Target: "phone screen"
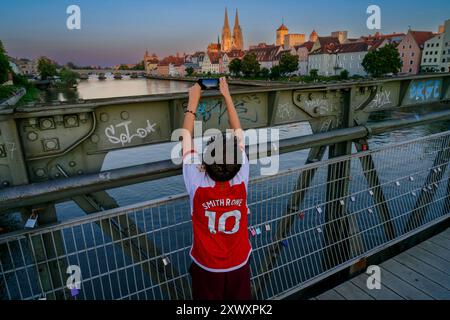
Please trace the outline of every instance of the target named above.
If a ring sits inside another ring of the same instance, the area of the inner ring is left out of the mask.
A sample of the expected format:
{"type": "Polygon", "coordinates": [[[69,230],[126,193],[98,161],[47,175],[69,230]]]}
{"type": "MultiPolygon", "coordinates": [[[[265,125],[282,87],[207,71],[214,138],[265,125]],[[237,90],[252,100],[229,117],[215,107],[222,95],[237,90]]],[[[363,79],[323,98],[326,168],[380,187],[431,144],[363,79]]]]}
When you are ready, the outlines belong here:
{"type": "Polygon", "coordinates": [[[207,88],[211,88],[218,87],[219,81],[218,79],[203,79],[202,81],[203,85],[207,88]]]}

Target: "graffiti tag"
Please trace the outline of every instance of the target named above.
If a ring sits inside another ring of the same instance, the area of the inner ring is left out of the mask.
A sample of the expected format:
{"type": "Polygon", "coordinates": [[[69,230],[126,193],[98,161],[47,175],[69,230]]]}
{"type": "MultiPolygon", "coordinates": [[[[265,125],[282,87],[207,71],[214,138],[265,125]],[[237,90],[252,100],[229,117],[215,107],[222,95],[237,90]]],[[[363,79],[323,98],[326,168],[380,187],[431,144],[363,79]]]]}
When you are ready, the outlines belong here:
{"type": "Polygon", "coordinates": [[[369,109],[370,108],[376,109],[381,108],[389,104],[391,104],[390,96],[391,92],[389,91],[384,91],[376,94],[375,98],[373,99],[369,105],[369,109]]]}
{"type": "Polygon", "coordinates": [[[426,101],[432,99],[439,99],[440,95],[441,81],[439,80],[425,80],[423,81],[418,81],[413,83],[410,88],[409,93],[409,98],[416,101],[426,101]]]}
{"type": "Polygon", "coordinates": [[[316,113],[322,114],[326,114],[329,113],[333,111],[333,109],[332,105],[330,105],[328,100],[324,99],[315,99],[313,100],[306,100],[305,103],[307,108],[312,108],[316,109],[313,111],[316,113]]]}
{"type": "Polygon", "coordinates": [[[148,119],[146,122],[147,126],[143,128],[137,128],[135,132],[133,133],[130,132],[130,124],[133,122],[131,121],[125,121],[115,125],[111,125],[105,128],[105,134],[108,138],[109,142],[116,144],[120,144],[123,146],[127,144],[131,143],[133,138],[143,138],[147,137],[150,133],[155,132],[156,122],[152,124],[148,119]],[[120,128],[122,128],[124,132],[119,133],[115,130],[120,128]]]}
{"type": "MultiPolygon", "coordinates": [[[[217,120],[219,125],[221,124],[227,112],[226,106],[221,99],[217,100],[208,101],[208,103],[203,102],[199,103],[196,111],[197,115],[197,118],[200,118],[204,122],[210,121],[213,115],[217,115],[217,120]]],[[[256,108],[253,115],[249,113],[249,107],[245,104],[252,102],[256,104],[261,104],[260,98],[256,95],[250,95],[244,97],[237,101],[235,101],[235,107],[238,114],[241,120],[254,123],[258,122],[258,114],[256,108]]],[[[187,109],[187,102],[183,102],[183,109],[187,109]]]]}
{"type": "Polygon", "coordinates": [[[290,119],[294,117],[295,115],[294,111],[292,109],[287,102],[282,104],[280,104],[277,109],[277,117],[281,120],[290,119]]]}

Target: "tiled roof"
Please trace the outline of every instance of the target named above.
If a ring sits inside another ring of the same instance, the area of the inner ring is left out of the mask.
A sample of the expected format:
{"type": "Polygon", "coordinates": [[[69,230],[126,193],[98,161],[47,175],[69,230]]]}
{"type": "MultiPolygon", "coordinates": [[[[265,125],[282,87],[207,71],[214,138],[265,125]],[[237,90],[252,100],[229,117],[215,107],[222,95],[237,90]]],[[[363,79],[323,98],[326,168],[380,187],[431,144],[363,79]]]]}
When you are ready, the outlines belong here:
{"type": "Polygon", "coordinates": [[[314,44],[314,42],[310,41],[308,41],[302,44],[303,45],[294,46],[294,47],[297,51],[299,48],[303,48],[303,47],[307,49],[309,51],[311,50],[314,44]]]}
{"type": "Polygon", "coordinates": [[[168,57],[166,57],[159,62],[158,65],[159,66],[167,66],[170,64],[172,64],[176,66],[179,66],[184,64],[184,58],[180,57],[170,56],[168,57]]]}
{"type": "Polygon", "coordinates": [[[226,55],[230,58],[240,58],[244,56],[245,55],[244,51],[240,50],[232,50],[226,53],[226,55]]]}
{"type": "Polygon", "coordinates": [[[423,31],[409,31],[419,47],[423,47],[424,42],[428,40],[434,36],[433,32],[423,31]]]}
{"type": "Polygon", "coordinates": [[[318,40],[322,48],[328,45],[332,44],[336,45],[340,43],[338,38],[337,37],[333,37],[329,36],[330,37],[318,37],[318,40]]]}
{"type": "Polygon", "coordinates": [[[276,30],[279,31],[284,30],[288,30],[288,28],[283,24],[276,30]]]}
{"type": "Polygon", "coordinates": [[[256,55],[257,59],[259,62],[270,61],[274,61],[276,60],[276,56],[278,52],[281,48],[281,46],[272,46],[268,47],[262,48],[257,48],[248,50],[248,54],[253,53],[256,55]]]}
{"type": "Polygon", "coordinates": [[[310,53],[311,55],[326,54],[350,53],[353,52],[364,52],[368,50],[368,44],[364,42],[357,42],[351,43],[337,44],[333,42],[331,42],[326,45],[310,53]]]}
{"type": "Polygon", "coordinates": [[[220,53],[216,52],[208,52],[208,56],[211,63],[212,64],[219,64],[220,56],[221,56],[220,53]]]}
{"type": "Polygon", "coordinates": [[[362,52],[364,52],[368,50],[368,46],[366,43],[362,42],[356,42],[354,43],[345,43],[340,45],[339,48],[339,53],[362,52]]]}

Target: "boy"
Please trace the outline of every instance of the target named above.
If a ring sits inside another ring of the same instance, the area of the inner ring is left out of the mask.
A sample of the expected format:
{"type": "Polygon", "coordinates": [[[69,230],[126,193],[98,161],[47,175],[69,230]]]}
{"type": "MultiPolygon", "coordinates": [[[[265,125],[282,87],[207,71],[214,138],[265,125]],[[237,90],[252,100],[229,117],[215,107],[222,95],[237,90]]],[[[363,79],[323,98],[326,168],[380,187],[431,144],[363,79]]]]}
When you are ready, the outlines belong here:
{"type": "Polygon", "coordinates": [[[201,87],[197,84],[190,88],[188,106],[184,117],[182,142],[183,156],[183,177],[189,194],[193,227],[193,242],[190,254],[193,261],[190,268],[190,273],[192,277],[192,292],[194,300],[246,300],[251,299],[249,258],[251,249],[247,228],[247,216],[249,212],[247,205],[247,193],[249,174],[249,166],[245,151],[243,140],[243,134],[237,113],[228,89],[228,85],[225,78],[220,78],[220,90],[226,105],[230,126],[235,135],[229,138],[219,136],[211,140],[205,153],[216,159],[222,155],[222,159],[218,161],[206,161],[212,158],[204,157],[203,165],[200,165],[199,156],[193,148],[192,137],[197,106],[201,95],[201,87]],[[218,143],[222,143],[221,147],[217,147],[218,143]]]}

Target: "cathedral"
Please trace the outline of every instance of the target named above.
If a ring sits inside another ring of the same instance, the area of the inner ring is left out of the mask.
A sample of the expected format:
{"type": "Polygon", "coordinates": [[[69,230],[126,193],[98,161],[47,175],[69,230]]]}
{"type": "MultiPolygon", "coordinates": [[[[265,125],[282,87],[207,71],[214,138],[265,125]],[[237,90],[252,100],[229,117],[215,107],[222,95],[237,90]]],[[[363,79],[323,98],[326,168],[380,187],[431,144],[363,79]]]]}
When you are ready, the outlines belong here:
{"type": "Polygon", "coordinates": [[[233,34],[232,34],[229,26],[227,9],[225,9],[225,14],[224,25],[222,30],[222,34],[221,51],[224,52],[228,52],[232,50],[244,50],[243,32],[239,24],[238,11],[236,8],[235,24],[234,22],[233,34]]]}

